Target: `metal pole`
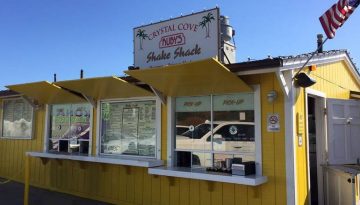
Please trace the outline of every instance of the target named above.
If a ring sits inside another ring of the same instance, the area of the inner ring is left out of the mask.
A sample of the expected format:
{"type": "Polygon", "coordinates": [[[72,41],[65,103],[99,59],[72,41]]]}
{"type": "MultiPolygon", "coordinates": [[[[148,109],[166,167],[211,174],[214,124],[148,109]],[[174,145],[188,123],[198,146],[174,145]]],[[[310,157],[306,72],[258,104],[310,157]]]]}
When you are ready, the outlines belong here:
{"type": "Polygon", "coordinates": [[[307,60],[299,70],[294,76],[292,79],[293,80],[295,79],[298,74],[302,71],[307,64],[314,56],[320,49],[325,43],[328,39],[328,36],[318,47],[307,60]]]}
{"type": "Polygon", "coordinates": [[[24,183],[25,188],[24,189],[24,205],[28,205],[29,203],[29,197],[30,181],[30,156],[27,154],[25,154],[25,164],[24,183]]]}

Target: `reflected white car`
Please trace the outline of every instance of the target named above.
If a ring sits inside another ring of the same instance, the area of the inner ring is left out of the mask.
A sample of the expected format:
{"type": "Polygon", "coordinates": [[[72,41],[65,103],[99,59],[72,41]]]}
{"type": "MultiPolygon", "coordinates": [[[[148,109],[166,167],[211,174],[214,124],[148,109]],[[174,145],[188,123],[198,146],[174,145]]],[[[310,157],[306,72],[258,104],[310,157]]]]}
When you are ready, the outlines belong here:
{"type": "Polygon", "coordinates": [[[153,136],[146,139],[143,139],[138,141],[138,139],[133,137],[123,137],[122,139],[116,140],[111,140],[105,143],[104,141],[102,144],[102,151],[106,154],[121,154],[136,155],[151,156],[155,155],[155,150],[156,138],[154,134],[153,136]]]}
{"type": "Polygon", "coordinates": [[[189,126],[180,125],[176,125],[176,135],[180,135],[184,133],[189,130],[189,126]]]}
{"type": "MultiPolygon", "coordinates": [[[[193,165],[212,166],[211,154],[205,153],[203,152],[212,150],[212,145],[214,151],[229,152],[239,153],[239,155],[243,155],[243,161],[254,160],[255,146],[255,125],[253,122],[219,121],[214,121],[213,126],[213,137],[211,138],[212,134],[211,129],[211,124],[207,122],[200,124],[195,127],[191,126],[189,130],[181,134],[176,136],[176,150],[192,151],[196,156],[192,158],[193,165]]],[[[225,161],[226,155],[224,154],[217,154],[216,160],[222,160],[222,155],[225,161]]]]}

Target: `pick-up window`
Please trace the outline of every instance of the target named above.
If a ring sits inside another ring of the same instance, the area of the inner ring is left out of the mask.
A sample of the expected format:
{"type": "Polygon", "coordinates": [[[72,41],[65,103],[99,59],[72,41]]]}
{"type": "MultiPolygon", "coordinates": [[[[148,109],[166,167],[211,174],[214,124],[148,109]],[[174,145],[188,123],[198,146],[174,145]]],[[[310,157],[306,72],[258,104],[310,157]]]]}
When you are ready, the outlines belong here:
{"type": "Polygon", "coordinates": [[[176,97],[175,118],[176,127],[186,127],[189,129],[184,132],[176,132],[175,145],[175,149],[177,162],[177,166],[200,167],[212,167],[216,164],[224,163],[226,158],[242,158],[243,161],[255,161],[255,135],[254,112],[254,93],[238,93],[240,94],[219,95],[192,97],[176,97]]]}
{"type": "Polygon", "coordinates": [[[90,150],[89,145],[91,137],[90,138],[92,108],[90,104],[56,104],[50,106],[50,125],[48,141],[48,151],[54,153],[64,153],[73,154],[88,155],[90,150]]]}

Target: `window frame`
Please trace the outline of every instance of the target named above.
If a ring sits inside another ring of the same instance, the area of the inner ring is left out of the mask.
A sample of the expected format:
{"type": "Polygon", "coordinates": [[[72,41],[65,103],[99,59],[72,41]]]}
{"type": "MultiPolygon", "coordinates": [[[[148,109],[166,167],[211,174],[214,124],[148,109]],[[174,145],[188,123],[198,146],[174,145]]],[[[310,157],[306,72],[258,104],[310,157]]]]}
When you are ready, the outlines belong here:
{"type": "MultiPolygon", "coordinates": [[[[255,157],[256,171],[256,175],[262,175],[262,144],[261,140],[262,136],[261,131],[262,124],[261,117],[261,102],[260,89],[260,85],[253,85],[254,101],[254,113],[255,135],[255,157]]],[[[168,104],[167,111],[167,140],[168,140],[167,145],[167,167],[175,167],[176,160],[175,155],[176,150],[181,152],[181,149],[175,149],[176,144],[175,121],[176,121],[175,116],[176,109],[175,108],[175,97],[168,96],[167,99],[168,104]]],[[[204,151],[198,150],[192,150],[192,152],[220,153],[214,150],[210,152],[208,150],[204,151]]],[[[214,93],[210,95],[237,94],[235,93],[214,93]]],[[[228,152],[221,151],[219,152],[225,154],[228,152]]],[[[232,150],[229,154],[235,153],[232,150]]]]}
{"type": "Polygon", "coordinates": [[[122,98],[110,99],[98,100],[97,103],[97,118],[96,147],[96,152],[97,156],[104,157],[122,158],[131,159],[156,159],[160,160],[161,158],[161,140],[162,132],[161,128],[162,120],[162,114],[161,116],[162,110],[162,106],[160,101],[157,97],[153,96],[155,97],[142,97],[122,98]],[[101,153],[101,133],[102,129],[101,122],[101,104],[104,103],[108,103],[115,102],[119,103],[134,102],[140,102],[143,101],[155,101],[155,106],[156,110],[155,117],[156,117],[155,122],[156,136],[155,155],[154,157],[148,156],[127,155],[123,154],[109,154],[101,153]]]}
{"type": "Polygon", "coordinates": [[[44,144],[43,151],[46,153],[57,155],[57,154],[62,155],[67,155],[72,156],[70,155],[79,156],[91,156],[92,154],[93,131],[93,121],[94,107],[90,103],[86,102],[82,103],[68,103],[50,104],[46,104],[45,107],[45,114],[46,112],[45,118],[44,135],[43,140],[44,138],[44,144]],[[90,115],[90,122],[89,141],[89,148],[88,154],[75,154],[60,152],[49,152],[49,141],[51,124],[50,122],[52,109],[50,108],[54,105],[67,105],[69,104],[73,105],[76,104],[89,104],[91,108],[90,115]]]}
{"type": "Polygon", "coordinates": [[[0,116],[0,139],[5,139],[24,140],[30,140],[34,139],[35,133],[35,119],[36,111],[34,107],[22,97],[20,96],[16,96],[14,97],[3,98],[1,99],[0,116]],[[28,137],[23,136],[23,137],[16,136],[16,137],[3,136],[3,132],[4,108],[4,102],[7,101],[15,100],[19,100],[19,99],[23,100],[26,103],[31,107],[32,116],[31,120],[31,135],[28,137]]]}

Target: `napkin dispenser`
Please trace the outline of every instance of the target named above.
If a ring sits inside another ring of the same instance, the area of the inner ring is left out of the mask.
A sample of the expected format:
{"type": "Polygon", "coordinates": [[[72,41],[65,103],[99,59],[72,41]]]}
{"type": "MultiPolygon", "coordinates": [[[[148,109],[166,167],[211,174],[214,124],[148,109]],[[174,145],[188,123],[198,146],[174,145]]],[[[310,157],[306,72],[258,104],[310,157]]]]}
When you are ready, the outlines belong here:
{"type": "Polygon", "coordinates": [[[248,162],[244,162],[237,164],[232,163],[232,174],[235,175],[244,176],[248,175],[252,175],[256,174],[255,163],[254,161],[250,161],[248,162]]]}

